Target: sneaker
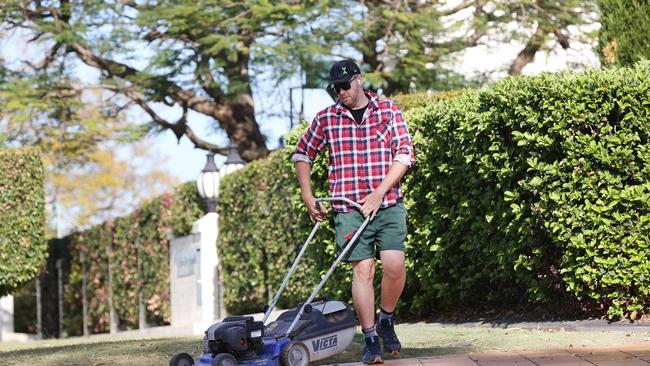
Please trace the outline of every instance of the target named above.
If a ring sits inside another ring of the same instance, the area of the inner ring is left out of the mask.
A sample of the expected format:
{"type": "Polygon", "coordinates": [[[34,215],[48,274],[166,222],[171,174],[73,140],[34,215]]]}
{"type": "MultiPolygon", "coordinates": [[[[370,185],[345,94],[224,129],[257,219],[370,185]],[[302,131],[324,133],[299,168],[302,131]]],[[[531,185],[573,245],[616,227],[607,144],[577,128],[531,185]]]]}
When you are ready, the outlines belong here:
{"type": "Polygon", "coordinates": [[[395,332],[394,327],[394,319],[383,319],[377,323],[376,327],[376,331],[379,337],[381,337],[383,344],[384,352],[389,355],[398,355],[401,350],[401,344],[395,332]]]}
{"type": "Polygon", "coordinates": [[[379,336],[373,336],[364,338],[365,346],[364,348],[362,362],[366,364],[382,364],[383,362],[381,354],[381,347],[379,341],[379,336]]]}

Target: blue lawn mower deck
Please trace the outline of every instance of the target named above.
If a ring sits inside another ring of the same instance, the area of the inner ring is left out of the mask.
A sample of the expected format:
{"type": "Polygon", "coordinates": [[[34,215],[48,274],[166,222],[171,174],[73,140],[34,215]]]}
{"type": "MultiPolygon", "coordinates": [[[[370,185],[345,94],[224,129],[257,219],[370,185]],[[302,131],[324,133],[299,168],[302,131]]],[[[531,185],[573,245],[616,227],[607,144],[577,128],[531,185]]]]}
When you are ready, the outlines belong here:
{"type": "MultiPolygon", "coordinates": [[[[307,366],[311,362],[321,360],[343,352],[351,343],[358,323],[354,311],[344,302],[325,299],[314,301],[316,296],[336,268],[350,250],[371,219],[369,215],[343,249],[327,272],[306,301],[284,312],[274,321],[266,323],[274,307],[319,227],[321,222],[316,223],[271,303],[267,307],[262,321],[255,321],[252,316],[232,316],[212,325],[206,330],[203,342],[203,352],[195,362],[191,355],[184,353],[175,354],[170,360],[169,366],[235,366],[239,365],[262,366],[307,366]]],[[[332,197],[317,199],[317,203],[328,201],[343,201],[360,209],[361,205],[346,198],[332,197]]]]}

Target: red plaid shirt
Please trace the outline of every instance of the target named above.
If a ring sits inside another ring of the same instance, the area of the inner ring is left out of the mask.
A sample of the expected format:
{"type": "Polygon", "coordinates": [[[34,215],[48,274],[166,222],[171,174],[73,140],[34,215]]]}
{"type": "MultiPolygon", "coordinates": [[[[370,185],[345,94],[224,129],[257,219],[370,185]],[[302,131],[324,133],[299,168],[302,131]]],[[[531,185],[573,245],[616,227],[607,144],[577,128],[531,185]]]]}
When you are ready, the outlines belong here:
{"type": "MultiPolygon", "coordinates": [[[[361,123],[357,125],[351,113],[340,101],[318,113],[312,122],[310,127],[300,139],[291,161],[312,163],[316,155],[325,147],[329,146],[329,186],[331,196],[341,196],[357,202],[375,190],[386,176],[393,161],[397,161],[408,167],[415,163],[415,158],[412,141],[402,114],[398,106],[389,100],[379,98],[372,91],[364,90],[370,100],[361,123]]],[[[403,196],[398,182],[384,197],[380,208],[391,207],[403,196]]],[[[333,208],[338,212],[349,212],[355,208],[346,204],[333,202],[333,208]]]]}

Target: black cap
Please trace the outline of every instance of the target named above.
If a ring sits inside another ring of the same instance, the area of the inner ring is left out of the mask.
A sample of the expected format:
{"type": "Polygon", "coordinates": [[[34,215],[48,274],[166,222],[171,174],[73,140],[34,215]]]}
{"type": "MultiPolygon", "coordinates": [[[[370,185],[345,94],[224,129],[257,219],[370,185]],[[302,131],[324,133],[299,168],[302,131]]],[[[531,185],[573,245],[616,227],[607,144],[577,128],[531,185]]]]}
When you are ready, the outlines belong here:
{"type": "Polygon", "coordinates": [[[361,74],[361,72],[357,64],[350,60],[344,60],[336,62],[331,68],[330,71],[330,84],[335,84],[339,83],[348,82],[354,75],[361,74]]]}

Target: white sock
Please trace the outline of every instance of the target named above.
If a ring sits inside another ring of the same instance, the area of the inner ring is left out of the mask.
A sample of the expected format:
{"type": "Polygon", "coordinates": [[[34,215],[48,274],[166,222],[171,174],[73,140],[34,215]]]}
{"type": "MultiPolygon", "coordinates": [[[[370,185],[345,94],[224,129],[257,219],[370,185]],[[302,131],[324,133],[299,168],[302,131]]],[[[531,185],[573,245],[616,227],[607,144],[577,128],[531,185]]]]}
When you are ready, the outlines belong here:
{"type": "Polygon", "coordinates": [[[374,336],[378,336],[377,335],[374,324],[371,328],[367,329],[362,329],[362,331],[365,339],[366,338],[374,336]]]}
{"type": "Polygon", "coordinates": [[[386,312],[382,309],[381,308],[379,315],[379,320],[380,322],[385,319],[389,319],[392,320],[394,315],[394,312],[389,312],[391,313],[386,312]]]}

